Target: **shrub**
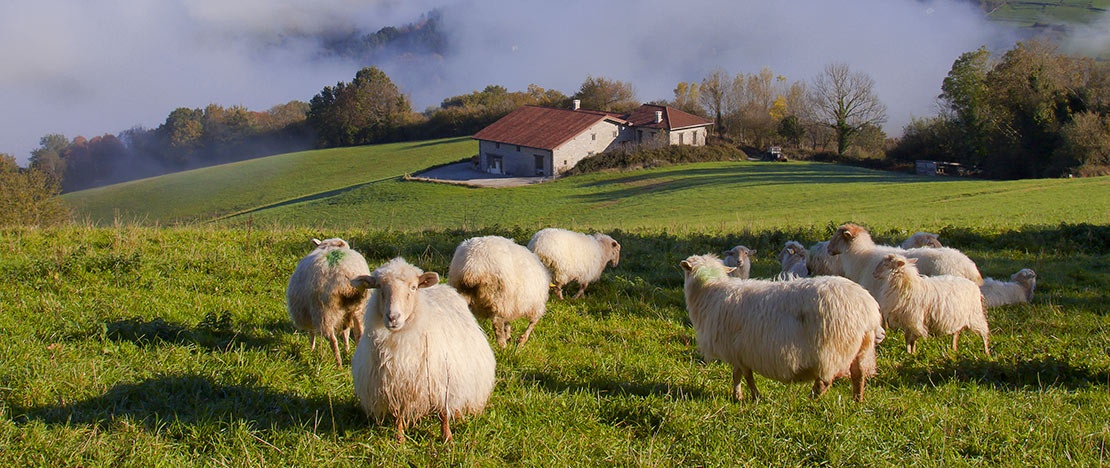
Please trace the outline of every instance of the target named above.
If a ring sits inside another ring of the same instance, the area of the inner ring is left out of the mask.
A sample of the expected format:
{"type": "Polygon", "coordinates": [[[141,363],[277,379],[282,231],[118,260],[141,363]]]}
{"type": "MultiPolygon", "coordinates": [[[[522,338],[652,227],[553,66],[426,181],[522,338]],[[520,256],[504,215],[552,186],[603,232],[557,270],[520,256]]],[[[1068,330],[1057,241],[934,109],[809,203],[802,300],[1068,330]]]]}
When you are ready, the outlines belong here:
{"type": "Polygon", "coordinates": [[[577,163],[566,175],[584,174],[608,169],[629,170],[686,163],[720,161],[741,160],[746,158],[745,153],[738,149],[723,145],[691,146],[669,146],[655,147],[646,145],[629,148],[619,148],[588,157],[577,163]]]}

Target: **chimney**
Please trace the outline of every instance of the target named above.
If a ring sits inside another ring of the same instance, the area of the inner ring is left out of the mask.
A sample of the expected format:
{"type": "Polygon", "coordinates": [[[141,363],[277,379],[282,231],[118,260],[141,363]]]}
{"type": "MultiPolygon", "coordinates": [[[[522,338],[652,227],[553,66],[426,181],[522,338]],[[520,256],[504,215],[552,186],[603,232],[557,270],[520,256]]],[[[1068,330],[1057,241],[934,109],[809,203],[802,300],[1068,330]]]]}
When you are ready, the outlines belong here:
{"type": "Polygon", "coordinates": [[[574,99],[572,102],[572,110],[576,110],[575,111],[579,110],[581,105],[581,101],[578,99],[574,99]]]}
{"type": "Polygon", "coordinates": [[[663,111],[659,110],[655,111],[655,118],[654,123],[662,123],[663,117],[663,111]]]}

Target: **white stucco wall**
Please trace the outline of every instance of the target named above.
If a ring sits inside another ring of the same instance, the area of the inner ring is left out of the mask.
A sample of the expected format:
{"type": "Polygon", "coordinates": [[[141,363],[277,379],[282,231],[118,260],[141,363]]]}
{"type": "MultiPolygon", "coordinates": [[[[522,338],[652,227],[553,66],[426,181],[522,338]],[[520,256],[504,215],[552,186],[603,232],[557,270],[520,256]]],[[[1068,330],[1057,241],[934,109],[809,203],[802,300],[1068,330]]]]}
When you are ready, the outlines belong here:
{"type": "Polygon", "coordinates": [[[629,137],[627,133],[622,134],[622,127],[614,122],[606,121],[600,121],[574,138],[555,149],[553,156],[554,171],[559,174],[568,170],[576,165],[580,160],[592,155],[603,152],[620,144],[621,141],[626,141],[629,137]]]}
{"type": "Polygon", "coordinates": [[[540,156],[544,159],[543,176],[552,176],[551,159],[552,151],[522,146],[503,144],[481,140],[479,144],[479,170],[486,172],[491,172],[491,159],[501,157],[501,174],[525,177],[533,177],[542,174],[537,174],[535,157],[540,156]]]}

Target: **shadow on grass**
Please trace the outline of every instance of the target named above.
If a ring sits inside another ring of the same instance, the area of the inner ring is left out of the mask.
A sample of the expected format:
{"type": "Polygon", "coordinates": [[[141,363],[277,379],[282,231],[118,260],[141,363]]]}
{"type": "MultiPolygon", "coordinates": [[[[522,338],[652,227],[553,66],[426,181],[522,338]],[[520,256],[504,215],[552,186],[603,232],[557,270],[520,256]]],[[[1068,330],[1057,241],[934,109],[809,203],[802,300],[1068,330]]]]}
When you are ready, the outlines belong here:
{"type": "Polygon", "coordinates": [[[119,384],[109,389],[104,395],[68,404],[54,404],[23,409],[12,407],[13,421],[38,421],[54,425],[93,425],[101,429],[108,429],[118,420],[124,418],[142,423],[149,431],[163,430],[170,423],[197,426],[220,422],[242,422],[257,430],[303,428],[316,431],[338,432],[368,426],[367,419],[358,407],[346,401],[330,401],[324,397],[307,398],[257,385],[239,383],[229,384],[217,382],[206,376],[186,374],[159,377],[137,383],[119,384]]]}
{"type": "Polygon", "coordinates": [[[90,332],[75,338],[81,340],[86,340],[100,336],[107,340],[117,342],[127,341],[142,347],[158,346],[162,344],[192,345],[213,351],[224,351],[241,346],[252,349],[270,349],[277,343],[272,331],[289,329],[287,324],[274,322],[267,324],[262,331],[255,327],[244,327],[233,324],[229,312],[209,312],[195,327],[172,322],[159,318],[148,319],[136,317],[104,323],[99,331],[90,332]]]}
{"type": "Polygon", "coordinates": [[[680,400],[705,398],[707,396],[699,389],[694,389],[667,383],[651,382],[648,376],[638,376],[625,380],[610,379],[601,377],[592,378],[587,381],[571,381],[551,374],[539,372],[526,372],[521,375],[521,381],[531,382],[548,391],[556,393],[571,393],[580,391],[619,396],[625,395],[646,396],[663,396],[680,400]]]}
{"type": "Polygon", "coordinates": [[[1096,371],[1085,365],[1077,366],[1053,356],[1029,359],[1019,358],[1011,361],[999,360],[985,360],[973,358],[961,357],[956,360],[946,359],[941,362],[929,363],[910,363],[903,366],[892,381],[915,386],[935,386],[953,382],[970,382],[1010,391],[1039,390],[1049,388],[1063,388],[1069,390],[1078,390],[1106,384],[1110,378],[1110,374],[1106,370],[1096,371]]]}

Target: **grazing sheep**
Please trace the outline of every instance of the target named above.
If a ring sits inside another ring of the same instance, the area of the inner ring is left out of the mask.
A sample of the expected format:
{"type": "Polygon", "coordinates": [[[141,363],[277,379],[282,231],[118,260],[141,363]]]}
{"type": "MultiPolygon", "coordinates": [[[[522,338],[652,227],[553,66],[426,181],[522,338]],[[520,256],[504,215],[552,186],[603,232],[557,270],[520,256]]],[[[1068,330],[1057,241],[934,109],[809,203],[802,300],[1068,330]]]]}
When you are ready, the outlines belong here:
{"type": "Polygon", "coordinates": [[[722,252],[724,265],[731,268],[729,276],[742,279],[748,279],[750,275],[751,262],[750,257],[755,255],[758,252],[742,245],[737,245],[731,249],[722,252]]]}
{"type": "Polygon", "coordinates": [[[465,240],[455,250],[448,272],[449,284],[460,292],[467,301],[475,315],[480,318],[490,318],[499,345],[504,349],[511,334],[510,322],[519,318],[529,318],[529,324],[521,336],[518,346],[524,346],[536,324],[544,314],[551,282],[549,272],[537,256],[526,248],[507,238],[496,236],[485,236],[465,240]]]}
{"type": "Polygon", "coordinates": [[[823,241],[815,244],[809,249],[806,265],[810,274],[814,276],[824,275],[833,276],[844,276],[844,270],[839,257],[829,253],[828,248],[828,241],[823,241]]]}
{"type": "Polygon", "coordinates": [[[917,232],[903,242],[900,246],[903,249],[909,249],[927,247],[939,248],[944,246],[939,241],[939,236],[936,234],[924,232],[917,232]]]}
{"type": "Polygon", "coordinates": [[[982,283],[982,278],[974,262],[961,252],[951,248],[921,248],[905,250],[896,247],[876,245],[867,230],[857,225],[848,223],[841,226],[828,242],[828,252],[839,257],[844,271],[844,276],[860,284],[877,298],[881,284],[873,275],[877,265],[887,254],[894,253],[917,259],[917,270],[924,275],[950,275],[966,277],[977,285],[982,283]]]}
{"type": "Polygon", "coordinates": [[[809,272],[807,266],[808,252],[802,244],[796,241],[787,241],[777,257],[783,269],[779,276],[784,279],[789,279],[804,278],[809,276],[809,272]]]}
{"type": "Polygon", "coordinates": [[[915,353],[917,339],[932,334],[953,335],[952,350],[957,352],[959,336],[962,330],[969,329],[982,336],[985,353],[990,356],[988,337],[989,333],[984,300],[978,286],[968,279],[951,275],[931,276],[921,276],[916,266],[917,260],[895,253],[885,254],[871,275],[882,283],[878,301],[883,315],[890,327],[902,329],[905,334],[908,352],[915,353]]]}
{"type": "Polygon", "coordinates": [[[353,387],[364,411],[381,423],[388,415],[395,420],[398,441],[403,441],[405,425],[431,413],[439,416],[443,440],[452,440],[449,423],[452,418],[482,413],[495,383],[495,359],[485,335],[468,309],[465,300],[451,287],[438,284],[439,278],[435,272],[425,272],[396,257],[367,275],[353,279],[350,283],[361,291],[376,287],[365,309],[366,332],[358,343],[352,362],[353,387]]]}
{"type": "Polygon", "coordinates": [[[608,235],[599,233],[589,235],[558,228],[547,228],[539,231],[533,236],[527,246],[551,272],[556,295],[559,299],[563,299],[563,287],[571,282],[576,282],[580,285],[575,299],[582,297],[588,285],[599,280],[606,265],[618,266],[621,247],[618,242],[608,235]]]}
{"type": "Polygon", "coordinates": [[[350,286],[350,280],[370,272],[364,257],[350,248],[346,241],[336,238],[323,240],[311,239],[316,248],[300,260],[288,283],[287,290],[287,305],[289,316],[297,328],[309,332],[311,339],[311,349],[315,350],[317,332],[330,342],[337,365],[343,367],[335,332],[342,330],[345,341],[345,350],[350,351],[350,337],[352,329],[356,344],[362,333],[362,314],[367,294],[350,286]]]}
{"type": "Polygon", "coordinates": [[[698,348],[706,359],[724,361],[733,367],[732,387],[734,398],[742,400],[741,378],[745,381],[753,399],[760,398],[753,377],[753,372],[781,382],[813,381],[812,395],[815,399],[825,393],[835,378],[850,376],[855,400],[862,402],[866,378],[875,374],[875,345],[883,335],[878,304],[863,288],[847,279],[829,276],[781,282],[735,279],[727,276],[728,269],[713,255],[692,256],[681,262],[685,277],[684,291],[688,313],[696,333],[698,348]]]}
{"type": "Polygon", "coordinates": [[[1031,269],[1025,268],[1011,275],[1011,281],[1007,282],[998,281],[991,278],[985,278],[983,283],[980,287],[988,308],[1011,304],[1031,302],[1036,285],[1036,273],[1031,269]]]}

